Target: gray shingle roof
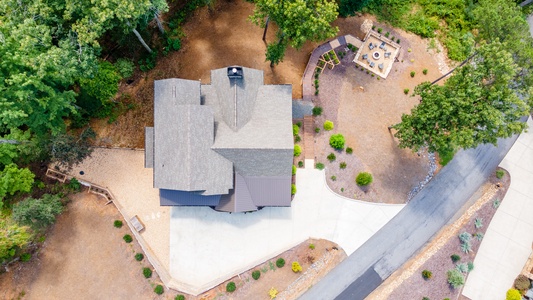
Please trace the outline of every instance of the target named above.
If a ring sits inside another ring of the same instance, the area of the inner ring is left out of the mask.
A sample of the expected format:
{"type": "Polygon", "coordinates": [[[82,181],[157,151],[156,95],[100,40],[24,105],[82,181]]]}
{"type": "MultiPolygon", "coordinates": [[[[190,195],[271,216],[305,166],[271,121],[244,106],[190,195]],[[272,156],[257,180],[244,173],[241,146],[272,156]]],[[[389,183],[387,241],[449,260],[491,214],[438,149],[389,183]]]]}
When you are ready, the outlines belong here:
{"type": "MultiPolygon", "coordinates": [[[[227,68],[211,71],[211,85],[201,85],[196,81],[177,79],[155,80],[154,105],[154,129],[146,129],[146,137],[145,165],[149,167],[149,162],[153,161],[154,173],[154,187],[164,190],[173,190],[193,192],[194,197],[176,192],[164,202],[186,205],[198,197],[213,195],[223,195],[217,207],[225,211],[245,211],[254,210],[259,206],[290,206],[290,186],[293,149],[292,124],[292,91],[290,85],[263,85],[263,71],[243,68],[243,79],[228,79],[227,68]],[[153,150],[149,147],[151,135],[153,136],[153,150]]],[[[163,192],[162,197],[170,193],[163,192]]]]}

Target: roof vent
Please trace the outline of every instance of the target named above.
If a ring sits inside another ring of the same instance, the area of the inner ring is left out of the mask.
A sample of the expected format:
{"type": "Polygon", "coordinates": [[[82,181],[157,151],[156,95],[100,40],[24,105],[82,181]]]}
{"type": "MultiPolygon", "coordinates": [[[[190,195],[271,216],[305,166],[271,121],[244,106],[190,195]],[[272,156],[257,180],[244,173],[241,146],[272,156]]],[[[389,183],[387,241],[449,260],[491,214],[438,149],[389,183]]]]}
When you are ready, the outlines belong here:
{"type": "Polygon", "coordinates": [[[227,70],[228,77],[231,79],[242,79],[243,77],[243,68],[238,66],[234,66],[232,67],[228,67],[227,70]]]}

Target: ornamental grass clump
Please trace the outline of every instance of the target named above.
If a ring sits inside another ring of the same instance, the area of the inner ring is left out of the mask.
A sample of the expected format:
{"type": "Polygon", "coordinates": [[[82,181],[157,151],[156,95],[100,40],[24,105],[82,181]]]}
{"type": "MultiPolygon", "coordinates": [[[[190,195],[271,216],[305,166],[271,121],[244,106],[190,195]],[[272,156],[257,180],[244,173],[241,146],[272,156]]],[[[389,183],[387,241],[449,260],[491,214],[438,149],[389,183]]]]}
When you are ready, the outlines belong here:
{"type": "Polygon", "coordinates": [[[456,269],[452,269],[447,272],[447,279],[449,284],[455,289],[461,287],[463,284],[464,286],[464,276],[461,272],[456,269]]]}
{"type": "Polygon", "coordinates": [[[357,175],[356,180],[357,185],[362,186],[366,186],[372,183],[373,182],[373,178],[371,174],[367,172],[361,172],[357,175]]]}

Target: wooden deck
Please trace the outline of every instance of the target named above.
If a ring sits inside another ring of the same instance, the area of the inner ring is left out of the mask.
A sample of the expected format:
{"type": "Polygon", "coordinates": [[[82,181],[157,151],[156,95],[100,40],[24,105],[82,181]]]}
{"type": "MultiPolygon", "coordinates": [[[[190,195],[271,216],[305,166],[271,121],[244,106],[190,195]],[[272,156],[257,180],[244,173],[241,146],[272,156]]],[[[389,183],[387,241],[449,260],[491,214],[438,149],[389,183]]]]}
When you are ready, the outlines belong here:
{"type": "Polygon", "coordinates": [[[304,137],[305,155],[305,159],[314,159],[314,133],[315,135],[314,128],[314,123],[313,116],[304,116],[304,121],[303,125],[304,129],[304,137]]]}

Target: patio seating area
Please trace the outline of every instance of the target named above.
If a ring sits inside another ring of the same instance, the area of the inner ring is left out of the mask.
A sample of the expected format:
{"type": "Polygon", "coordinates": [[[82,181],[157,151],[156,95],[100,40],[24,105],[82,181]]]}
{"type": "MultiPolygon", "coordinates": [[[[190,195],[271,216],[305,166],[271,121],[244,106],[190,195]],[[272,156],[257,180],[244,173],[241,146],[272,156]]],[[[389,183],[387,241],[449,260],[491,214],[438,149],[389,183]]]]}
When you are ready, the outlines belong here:
{"type": "Polygon", "coordinates": [[[397,43],[374,31],[370,30],[367,34],[363,43],[353,61],[358,65],[368,70],[385,79],[390,71],[395,60],[399,53],[400,47],[397,43]],[[378,68],[375,68],[376,64],[378,68]]]}

